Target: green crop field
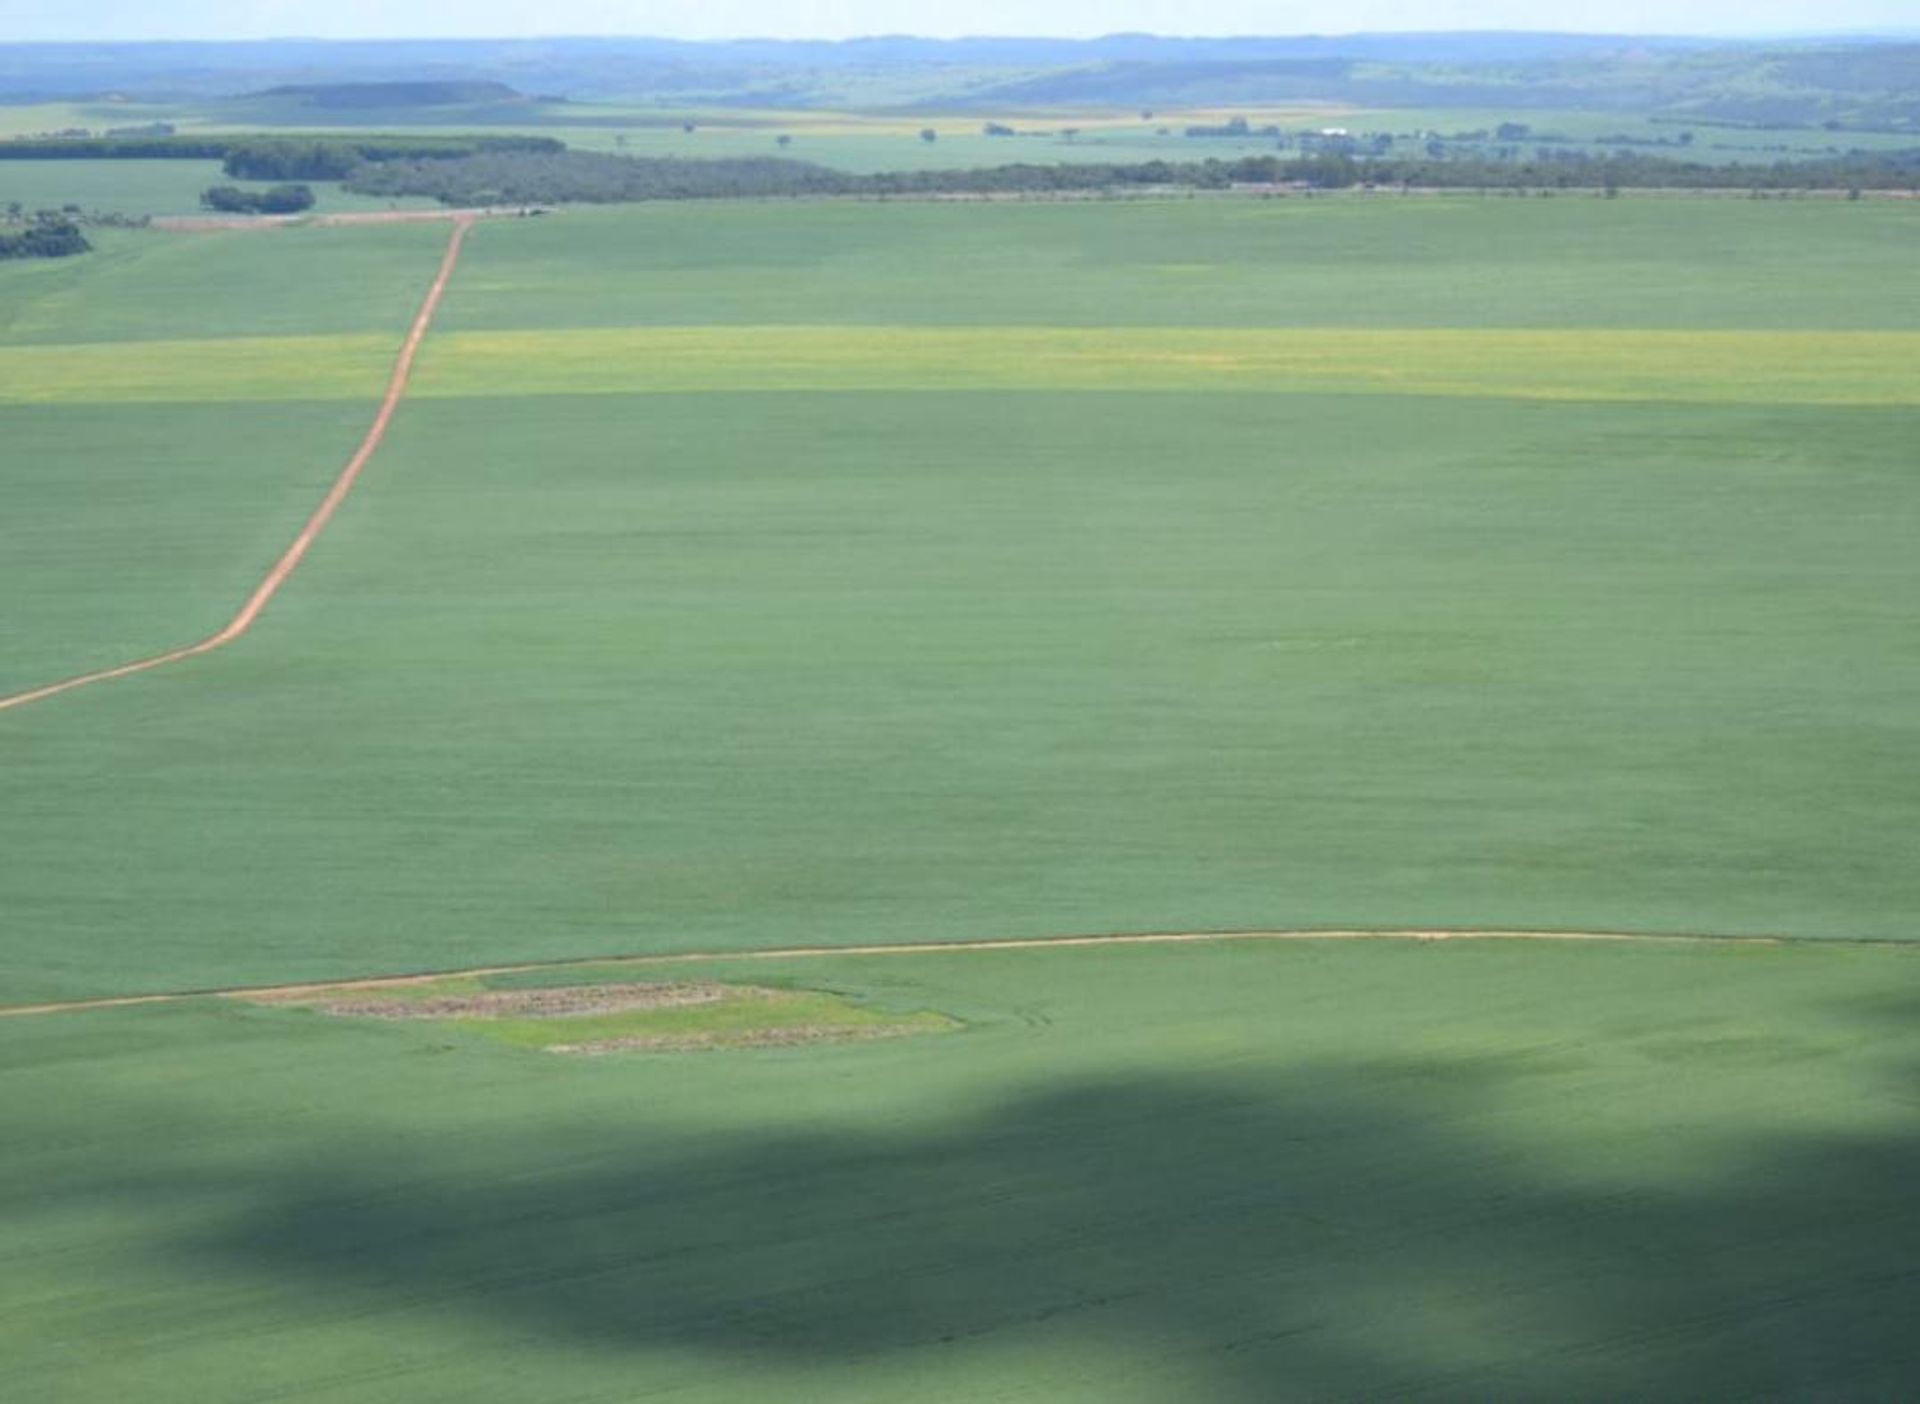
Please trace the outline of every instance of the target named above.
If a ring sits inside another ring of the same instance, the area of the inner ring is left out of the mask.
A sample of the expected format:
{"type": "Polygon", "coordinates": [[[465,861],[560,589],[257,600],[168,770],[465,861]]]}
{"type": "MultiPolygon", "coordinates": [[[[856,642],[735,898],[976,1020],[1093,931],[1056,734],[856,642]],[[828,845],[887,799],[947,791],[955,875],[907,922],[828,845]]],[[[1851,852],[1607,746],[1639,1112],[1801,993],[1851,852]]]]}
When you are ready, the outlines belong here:
{"type": "Polygon", "coordinates": [[[1898,1397],[1914,1369],[1911,1182],[1920,1165],[1912,949],[1636,947],[1395,942],[916,955],[676,968],[676,975],[803,981],[901,1012],[934,1003],[968,1021],[962,1032],[824,1048],[568,1059],[437,1026],[215,1004],[4,1021],[7,1115],[0,1180],[15,1212],[0,1247],[0,1381],[12,1398],[62,1400],[834,1399],[1264,1400],[1342,1397],[1517,1398],[1898,1397]]]}
{"type": "MultiPolygon", "coordinates": [[[[475,226],[391,435],[308,559],[248,636],[214,654],[0,713],[0,1005],[563,962],[392,994],[392,999],[666,979],[741,983],[738,1000],[638,1016],[380,1018],[225,999],[0,1018],[0,1257],[0,1396],[33,1400],[1070,1399],[1895,1397],[1914,1372],[1915,975],[1920,758],[1916,443],[1920,288],[1906,273],[1920,209],[1897,203],[1359,198],[1082,205],[719,203],[579,211],[475,226]],[[1365,940],[758,956],[767,950],[1110,933],[1302,929],[1688,933],[1805,938],[1756,944],[1365,940]],[[704,1051],[544,1052],[569,1038],[713,1038],[704,1051]],[[805,1027],[792,1046],[724,1047],[783,1018],[805,1027]]],[[[359,440],[448,235],[442,224],[199,234],[104,230],[87,258],[0,266],[1,694],[200,639],[238,607],[359,440]]]]}
{"type": "MultiPolygon", "coordinates": [[[[267,189],[271,182],[235,181],[223,175],[219,161],[175,160],[98,160],[0,161],[0,207],[16,202],[29,210],[76,205],[89,212],[95,211],[134,216],[182,216],[200,214],[200,194],[212,185],[234,185],[253,190],[267,189]]],[[[336,182],[314,184],[315,213],[432,207],[429,200],[373,198],[349,192],[336,182]]]]}
{"type": "Polygon", "coordinates": [[[98,251],[82,260],[8,265],[0,274],[0,425],[4,427],[8,549],[0,554],[0,692],[9,692],[192,641],[222,624],[282,549],[362,433],[444,231],[394,227],[174,236],[149,231],[100,233],[98,251]],[[256,349],[295,327],[307,333],[278,370],[256,349]],[[159,398],[143,385],[175,384],[188,368],[201,372],[197,390],[159,398]],[[313,342],[348,348],[331,357],[315,353],[313,342]],[[241,350],[209,359],[208,352],[237,343],[241,350]]]}

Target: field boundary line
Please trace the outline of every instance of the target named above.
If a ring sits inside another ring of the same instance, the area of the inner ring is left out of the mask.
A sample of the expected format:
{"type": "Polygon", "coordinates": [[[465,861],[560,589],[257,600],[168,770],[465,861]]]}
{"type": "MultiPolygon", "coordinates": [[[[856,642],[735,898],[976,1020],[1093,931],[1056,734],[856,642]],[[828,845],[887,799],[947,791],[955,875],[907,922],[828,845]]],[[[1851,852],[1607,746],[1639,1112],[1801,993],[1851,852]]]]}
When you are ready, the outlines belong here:
{"type": "Polygon", "coordinates": [[[145,672],[212,652],[242,637],[255,623],[325,529],[381,445],[407,389],[417,355],[460,258],[465,237],[475,221],[472,216],[455,217],[453,231],[436,274],[402,344],[377,414],[356,450],[303,527],[228,623],[215,633],[195,643],[155,655],[0,697],[0,713],[85,687],[145,672]]]}
{"type": "Polygon", "coordinates": [[[1371,941],[1446,942],[1498,941],[1773,947],[1793,946],[1840,947],[1868,946],[1920,950],[1920,943],[1889,938],[1558,931],[1399,928],[1385,929],[1311,929],[1125,933],[828,946],[816,945],[745,950],[590,956],[353,978],[98,997],[23,1005],[0,1005],[0,1018],[113,1009],[205,999],[290,1000],[331,993],[398,988],[444,980],[598,967],[636,967],[810,959],[852,956],[890,956],[1250,942],[1371,941]]]}

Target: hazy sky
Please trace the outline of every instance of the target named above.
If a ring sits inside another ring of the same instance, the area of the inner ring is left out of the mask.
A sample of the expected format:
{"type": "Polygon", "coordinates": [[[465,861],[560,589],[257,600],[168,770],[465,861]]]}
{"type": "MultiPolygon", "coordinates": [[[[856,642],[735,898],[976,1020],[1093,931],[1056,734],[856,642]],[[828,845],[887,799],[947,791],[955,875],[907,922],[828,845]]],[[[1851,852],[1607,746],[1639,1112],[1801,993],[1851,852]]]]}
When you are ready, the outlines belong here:
{"type": "Polygon", "coordinates": [[[884,33],[1089,35],[1133,30],[1172,34],[1286,34],[1393,30],[1510,28],[1619,32],[1734,34],[1912,28],[1920,25],[1920,0],[1504,0],[538,0],[127,0],[0,0],[0,40],[182,38],[489,36],[553,34],[834,37],[884,33]]]}

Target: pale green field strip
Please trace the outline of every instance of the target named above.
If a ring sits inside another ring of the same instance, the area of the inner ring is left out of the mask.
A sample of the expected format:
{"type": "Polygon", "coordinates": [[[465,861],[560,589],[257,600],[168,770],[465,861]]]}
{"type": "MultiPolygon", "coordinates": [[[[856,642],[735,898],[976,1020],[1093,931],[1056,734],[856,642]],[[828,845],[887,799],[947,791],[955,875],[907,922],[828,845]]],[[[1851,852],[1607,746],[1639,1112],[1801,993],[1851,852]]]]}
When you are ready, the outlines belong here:
{"type": "MultiPolygon", "coordinates": [[[[785,390],[1181,390],[1338,392],[1559,400],[1920,406],[1920,332],[1427,329],[1068,328],[889,326],[715,326],[459,332],[438,337],[426,348],[411,395],[435,398],[785,390]]],[[[333,335],[0,348],[0,403],[113,403],[361,398],[377,393],[392,346],[382,336],[333,335]]]]}

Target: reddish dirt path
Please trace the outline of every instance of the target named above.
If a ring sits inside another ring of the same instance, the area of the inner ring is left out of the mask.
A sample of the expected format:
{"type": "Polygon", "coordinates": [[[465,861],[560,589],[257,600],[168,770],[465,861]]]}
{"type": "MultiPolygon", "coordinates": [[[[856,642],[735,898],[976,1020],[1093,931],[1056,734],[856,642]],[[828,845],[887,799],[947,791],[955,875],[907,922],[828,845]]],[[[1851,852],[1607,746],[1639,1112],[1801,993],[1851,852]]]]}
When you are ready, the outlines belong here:
{"type": "Polygon", "coordinates": [[[1294,930],[1135,933],[837,946],[809,946],[723,952],[690,952],[577,958],[318,982],[101,997],[27,1005],[0,1005],[0,1018],[111,1009],[213,998],[265,1001],[291,1000],[426,984],[445,979],[470,978],[585,967],[635,967],[869,956],[902,956],[1199,943],[1353,941],[1488,941],[1577,942],[1682,945],[1776,946],[1792,944],[1902,946],[1920,953],[1920,943],[1833,938],[1554,931],[1387,929],[1302,929],[1294,930]]]}
{"type": "Polygon", "coordinates": [[[151,222],[153,228],[177,232],[268,231],[293,227],[339,227],[403,223],[466,222],[484,218],[519,218],[548,213],[546,206],[514,206],[386,211],[351,211],[316,214],[266,215],[200,215],[155,217],[151,222]]]}
{"type": "Polygon", "coordinates": [[[225,627],[201,641],[174,650],[0,698],[0,712],[57,696],[92,684],[109,681],[180,662],[222,648],[247,632],[293,573],[354,486],[363,469],[381,445],[406,390],[418,351],[458,262],[466,235],[474,221],[471,216],[457,218],[443,260],[403,343],[377,415],[361,443],[297,536],[225,627]]]}

